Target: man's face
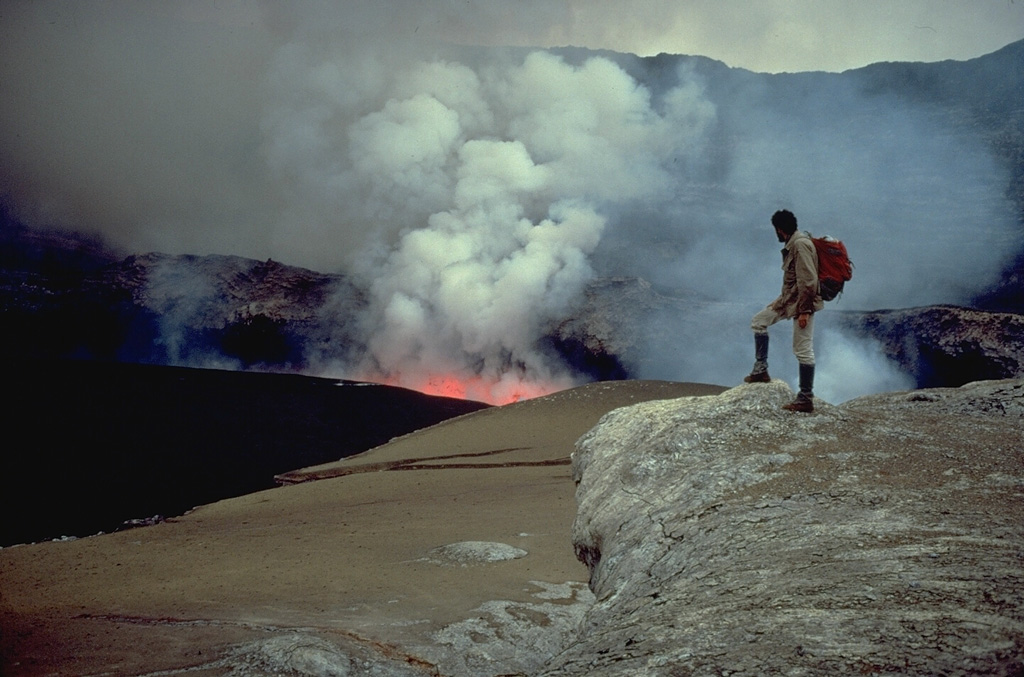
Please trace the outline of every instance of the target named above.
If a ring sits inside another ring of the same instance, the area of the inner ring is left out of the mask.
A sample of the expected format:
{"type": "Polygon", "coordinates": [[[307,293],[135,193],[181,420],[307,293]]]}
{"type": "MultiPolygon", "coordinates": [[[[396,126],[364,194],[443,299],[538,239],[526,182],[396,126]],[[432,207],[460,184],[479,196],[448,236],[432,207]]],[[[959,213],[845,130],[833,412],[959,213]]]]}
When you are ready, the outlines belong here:
{"type": "Polygon", "coordinates": [[[778,241],[781,243],[786,243],[790,236],[779,229],[780,228],[775,227],[775,231],[777,235],[778,241]]]}

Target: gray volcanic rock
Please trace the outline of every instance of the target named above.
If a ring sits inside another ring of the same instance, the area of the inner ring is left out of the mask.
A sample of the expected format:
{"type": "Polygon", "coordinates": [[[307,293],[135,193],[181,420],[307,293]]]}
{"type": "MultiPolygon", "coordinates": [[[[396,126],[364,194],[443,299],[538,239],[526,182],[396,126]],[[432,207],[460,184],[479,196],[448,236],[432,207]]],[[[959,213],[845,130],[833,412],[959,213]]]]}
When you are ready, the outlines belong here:
{"type": "Polygon", "coordinates": [[[466,541],[447,545],[436,548],[429,553],[427,560],[441,564],[460,566],[483,563],[507,561],[527,556],[527,551],[502,543],[475,541],[466,541]]]}
{"type": "Polygon", "coordinates": [[[273,320],[311,323],[320,321],[320,310],[331,298],[343,293],[350,303],[349,314],[364,303],[361,294],[344,276],[325,274],[268,260],[264,262],[235,256],[173,256],[151,253],[129,257],[107,270],[109,284],[129,290],[136,304],[161,316],[180,314],[182,322],[194,327],[218,328],[262,314],[273,320]]]}
{"type": "Polygon", "coordinates": [[[536,600],[528,603],[497,600],[487,602],[473,611],[471,617],[447,626],[433,636],[434,646],[417,648],[417,652],[439,667],[440,673],[452,677],[481,677],[485,675],[534,675],[540,672],[550,657],[559,654],[575,637],[582,618],[593,602],[593,596],[583,583],[554,584],[532,581],[542,591],[535,594],[536,600]]]}
{"type": "Polygon", "coordinates": [[[814,415],[794,415],[779,409],[793,394],[783,382],[764,385],[742,385],[718,396],[649,402],[612,411],[578,442],[573,461],[579,509],[572,536],[579,558],[589,565],[596,603],[588,613],[576,642],[548,665],[546,675],[833,674],[1019,674],[1024,667],[1024,381],[981,382],[962,387],[870,396],[835,407],[820,402],[814,415]]]}
{"type": "Polygon", "coordinates": [[[321,273],[268,260],[260,261],[234,256],[173,256],[150,254],[128,257],[118,265],[107,267],[102,283],[130,294],[134,310],[158,318],[159,334],[158,343],[169,346],[170,358],[190,358],[214,350],[247,363],[300,364],[313,359],[343,359],[359,345],[352,324],[366,302],[363,293],[345,275],[321,273]]]}
{"type": "Polygon", "coordinates": [[[587,285],[583,297],[573,317],[563,320],[555,330],[556,337],[566,342],[576,342],[587,351],[594,354],[623,355],[635,348],[638,336],[627,330],[631,327],[639,327],[650,312],[672,305],[672,300],[658,294],[645,279],[631,277],[615,277],[596,280],[587,285]]]}
{"type": "Polygon", "coordinates": [[[887,355],[916,377],[920,387],[945,386],[958,386],[975,380],[1017,378],[1024,377],[1024,316],[1005,312],[990,312],[951,306],[929,306],[931,307],[879,311],[867,313],[844,313],[840,315],[848,327],[877,340],[883,345],[887,355]]]}
{"type": "Polygon", "coordinates": [[[672,295],[659,292],[646,280],[640,277],[620,276],[595,279],[587,285],[581,298],[568,317],[550,329],[550,337],[563,358],[582,372],[592,374],[598,381],[637,377],[637,371],[644,371],[652,346],[655,353],[669,351],[681,341],[676,324],[651,320],[659,317],[690,318],[697,310],[722,309],[731,314],[735,304],[711,301],[695,294],[682,292],[672,295]]]}
{"type": "MultiPolygon", "coordinates": [[[[976,380],[994,380],[1024,377],[1024,315],[1006,312],[994,312],[947,305],[865,312],[828,310],[829,317],[845,330],[879,341],[885,354],[915,379],[916,387],[956,387],[976,380]]],[[[711,301],[693,296],[671,296],[659,292],[641,278],[620,277],[595,280],[587,287],[584,298],[571,317],[552,330],[557,346],[578,363],[628,365],[619,376],[612,371],[598,372],[600,378],[636,377],[629,367],[644,367],[645,347],[656,346],[655,352],[668,352],[683,340],[678,333],[683,324],[652,322],[651,317],[687,318],[704,311],[728,317],[736,316],[735,304],[711,301]]]]}
{"type": "MultiPolygon", "coordinates": [[[[4,322],[0,345],[12,353],[41,359],[66,358],[230,368],[264,367],[316,373],[322,364],[342,365],[359,362],[365,351],[359,320],[368,303],[367,292],[352,277],[235,256],[172,256],[152,253],[117,259],[112,254],[27,232],[7,254],[0,250],[0,313],[4,322]]],[[[717,301],[686,290],[660,291],[638,276],[610,276],[592,280],[566,316],[550,324],[539,341],[586,381],[665,377],[657,356],[669,355],[701,331],[702,317],[742,318],[744,332],[750,304],[717,301]]],[[[914,378],[918,387],[958,386],[974,380],[1016,378],[1024,374],[1024,315],[942,306],[868,312],[827,312],[847,330],[880,341],[886,354],[914,378]]]]}
{"type": "Polygon", "coordinates": [[[0,259],[0,305],[5,323],[2,344],[8,351],[41,359],[66,358],[216,367],[265,365],[299,370],[312,364],[345,360],[361,347],[354,324],[366,301],[363,292],[346,275],[321,273],[268,260],[261,261],[235,256],[174,256],[152,253],[110,261],[97,254],[82,258],[45,239],[37,256],[18,256],[28,245],[21,245],[0,259]]]}

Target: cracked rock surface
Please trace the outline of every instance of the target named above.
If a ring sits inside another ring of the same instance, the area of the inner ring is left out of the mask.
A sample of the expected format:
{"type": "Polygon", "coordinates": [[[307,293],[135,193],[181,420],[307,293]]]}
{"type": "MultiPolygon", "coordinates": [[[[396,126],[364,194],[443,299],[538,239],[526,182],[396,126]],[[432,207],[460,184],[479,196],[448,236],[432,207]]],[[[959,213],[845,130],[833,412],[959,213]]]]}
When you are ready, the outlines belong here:
{"type": "Polygon", "coordinates": [[[779,409],[793,394],[783,382],[740,386],[713,397],[646,402],[610,412],[578,442],[572,461],[579,508],[572,532],[577,555],[589,566],[596,603],[586,616],[577,642],[547,665],[546,675],[631,675],[1020,674],[1024,667],[1024,381],[979,382],[962,387],[868,396],[834,407],[820,401],[814,414],[793,414],[779,409]]]}

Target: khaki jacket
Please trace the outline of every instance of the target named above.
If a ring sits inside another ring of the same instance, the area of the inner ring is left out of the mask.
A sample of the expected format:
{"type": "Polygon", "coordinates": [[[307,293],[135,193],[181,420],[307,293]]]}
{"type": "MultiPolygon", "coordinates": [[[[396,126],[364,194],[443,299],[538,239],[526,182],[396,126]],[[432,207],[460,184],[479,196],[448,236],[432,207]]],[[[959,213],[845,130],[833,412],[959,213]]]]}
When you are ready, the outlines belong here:
{"type": "Polygon", "coordinates": [[[818,267],[817,253],[813,242],[806,232],[797,230],[782,249],[783,260],[782,267],[784,273],[781,295],[769,306],[786,318],[791,318],[803,313],[812,313],[824,309],[824,303],[819,292],[818,267]]]}

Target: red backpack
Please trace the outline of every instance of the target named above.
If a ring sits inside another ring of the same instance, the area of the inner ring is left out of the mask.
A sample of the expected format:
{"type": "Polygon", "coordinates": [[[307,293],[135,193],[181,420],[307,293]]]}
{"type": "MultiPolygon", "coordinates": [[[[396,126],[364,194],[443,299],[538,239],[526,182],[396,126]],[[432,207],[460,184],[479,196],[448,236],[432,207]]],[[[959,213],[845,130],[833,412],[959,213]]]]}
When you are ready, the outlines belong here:
{"type": "Polygon", "coordinates": [[[811,237],[817,252],[820,295],[824,301],[831,301],[842,293],[845,282],[852,278],[853,265],[848,256],[845,245],[840,241],[828,236],[820,237],[811,237]]]}

